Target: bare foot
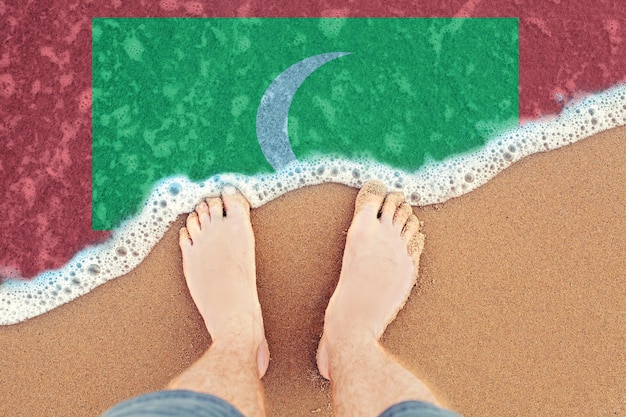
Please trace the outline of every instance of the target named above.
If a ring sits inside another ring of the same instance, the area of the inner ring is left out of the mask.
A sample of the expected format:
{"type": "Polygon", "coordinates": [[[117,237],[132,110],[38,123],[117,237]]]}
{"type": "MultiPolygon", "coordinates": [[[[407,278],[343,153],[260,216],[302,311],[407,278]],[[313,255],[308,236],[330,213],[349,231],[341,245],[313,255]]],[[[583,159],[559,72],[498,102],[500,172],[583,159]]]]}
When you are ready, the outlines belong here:
{"type": "Polygon", "coordinates": [[[349,338],[351,334],[369,337],[378,340],[386,328],[404,305],[417,278],[418,263],[424,242],[424,235],[419,232],[419,222],[401,193],[387,193],[384,185],[377,181],[368,181],[359,192],[356,199],[354,219],[348,232],[339,282],[325,312],[324,333],[319,345],[317,358],[318,368],[322,376],[329,379],[329,355],[335,342],[349,338]]]}
{"type": "Polygon", "coordinates": [[[257,358],[260,378],[265,374],[269,363],[269,352],[264,332],[262,315],[256,287],[255,246],[254,236],[250,220],[250,206],[245,197],[232,186],[225,186],[221,198],[217,197],[208,198],[196,206],[196,210],[188,215],[186,227],[181,228],[179,243],[182,251],[184,275],[192,297],[205,323],[213,342],[235,335],[250,343],[253,349],[258,349],[257,358]]]}

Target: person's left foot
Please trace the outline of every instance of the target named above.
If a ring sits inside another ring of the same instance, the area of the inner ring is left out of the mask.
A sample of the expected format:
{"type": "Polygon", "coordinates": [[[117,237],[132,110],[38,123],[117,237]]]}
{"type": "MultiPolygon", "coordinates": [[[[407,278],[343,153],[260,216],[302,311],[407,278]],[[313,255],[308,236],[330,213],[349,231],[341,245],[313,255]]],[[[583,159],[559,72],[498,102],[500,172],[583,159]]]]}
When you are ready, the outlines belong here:
{"type": "Polygon", "coordinates": [[[245,197],[232,186],[227,186],[223,189],[221,198],[217,197],[208,198],[196,206],[196,210],[188,215],[186,227],[181,228],[179,242],[182,253],[184,274],[192,297],[205,323],[213,342],[235,335],[248,340],[258,350],[257,359],[260,377],[264,376],[269,363],[269,352],[264,332],[262,315],[256,286],[255,243],[250,217],[250,206],[245,197]]]}
{"type": "Polygon", "coordinates": [[[317,361],[320,374],[330,380],[331,352],[337,345],[339,341],[357,343],[357,336],[362,340],[378,340],[388,325],[404,305],[416,281],[420,257],[424,244],[424,235],[420,233],[420,223],[402,194],[397,192],[387,193],[385,186],[380,181],[370,180],[363,185],[356,198],[354,217],[347,236],[339,281],[326,309],[324,321],[324,332],[318,350],[317,361]]]}

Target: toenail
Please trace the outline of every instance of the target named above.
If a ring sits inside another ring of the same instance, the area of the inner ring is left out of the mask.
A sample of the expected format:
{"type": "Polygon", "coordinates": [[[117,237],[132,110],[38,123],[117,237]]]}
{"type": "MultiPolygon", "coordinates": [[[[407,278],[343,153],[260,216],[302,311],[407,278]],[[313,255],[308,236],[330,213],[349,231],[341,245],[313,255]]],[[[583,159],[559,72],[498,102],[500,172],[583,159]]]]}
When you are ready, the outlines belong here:
{"type": "Polygon", "coordinates": [[[233,195],[237,192],[236,188],[230,185],[225,185],[223,189],[223,192],[228,195],[233,195]]]}

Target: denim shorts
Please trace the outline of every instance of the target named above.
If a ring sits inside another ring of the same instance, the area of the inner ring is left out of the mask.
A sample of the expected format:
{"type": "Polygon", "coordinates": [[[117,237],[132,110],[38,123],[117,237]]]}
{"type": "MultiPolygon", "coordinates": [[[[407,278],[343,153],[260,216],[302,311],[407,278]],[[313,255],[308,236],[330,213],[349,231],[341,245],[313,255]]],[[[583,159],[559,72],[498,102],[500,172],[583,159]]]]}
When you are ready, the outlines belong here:
{"type": "MultiPolygon", "coordinates": [[[[100,417],[244,417],[236,408],[224,400],[211,395],[185,390],[165,390],[146,394],[127,400],[109,409],[100,417]]],[[[457,414],[423,402],[415,401],[405,401],[392,406],[383,412],[380,417],[461,417],[457,414]]]]}

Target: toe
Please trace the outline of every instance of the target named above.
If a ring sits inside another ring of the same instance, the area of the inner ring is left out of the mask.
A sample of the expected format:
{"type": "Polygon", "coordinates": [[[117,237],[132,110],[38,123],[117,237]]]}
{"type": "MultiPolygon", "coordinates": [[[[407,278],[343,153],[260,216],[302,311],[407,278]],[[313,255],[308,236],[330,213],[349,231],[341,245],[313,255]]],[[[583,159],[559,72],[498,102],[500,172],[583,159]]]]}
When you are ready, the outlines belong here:
{"type": "Polygon", "coordinates": [[[183,226],[180,230],[179,233],[179,244],[181,248],[186,248],[191,246],[192,245],[192,241],[188,231],[186,227],[183,226]]]}
{"type": "Polygon", "coordinates": [[[193,240],[195,236],[200,233],[200,225],[198,217],[198,214],[195,210],[188,215],[186,223],[186,230],[187,228],[189,234],[192,239],[193,240]]]}
{"type": "Polygon", "coordinates": [[[425,236],[420,231],[420,223],[417,217],[412,213],[409,218],[402,233],[402,237],[407,243],[407,253],[412,257],[414,266],[414,278],[417,278],[417,274],[419,269],[419,260],[424,247],[425,236]]]}
{"type": "Polygon", "coordinates": [[[404,202],[405,198],[403,193],[397,192],[391,192],[386,196],[381,212],[381,222],[386,223],[391,225],[393,222],[394,216],[399,206],[404,202]]]}
{"type": "Polygon", "coordinates": [[[422,252],[424,247],[425,236],[421,232],[417,232],[410,240],[407,246],[409,254],[418,260],[422,252]]]}
{"type": "Polygon", "coordinates": [[[206,199],[208,206],[211,218],[211,222],[221,221],[223,218],[223,206],[222,199],[218,197],[212,197],[206,199]]]}
{"type": "Polygon", "coordinates": [[[236,217],[238,216],[249,217],[250,211],[250,205],[248,201],[244,195],[233,186],[227,185],[222,191],[222,198],[224,203],[225,211],[227,216],[232,216],[236,217]]]}
{"type": "Polygon", "coordinates": [[[395,212],[393,223],[395,228],[399,229],[401,231],[403,230],[406,224],[408,219],[413,213],[411,206],[408,203],[404,202],[400,204],[395,212]]]}
{"type": "Polygon", "coordinates": [[[202,227],[203,226],[208,225],[210,221],[209,214],[209,208],[207,204],[203,201],[196,206],[195,210],[198,216],[197,218],[199,222],[200,226],[201,229],[202,227]]]}
{"type": "Polygon", "coordinates": [[[405,242],[410,242],[411,240],[419,231],[420,226],[418,218],[413,214],[411,214],[408,219],[403,230],[401,235],[405,242]]]}
{"type": "Polygon", "coordinates": [[[386,188],[384,184],[379,181],[373,180],[368,180],[360,190],[356,198],[355,207],[355,216],[361,212],[372,214],[377,217],[386,195],[386,188]]]}

